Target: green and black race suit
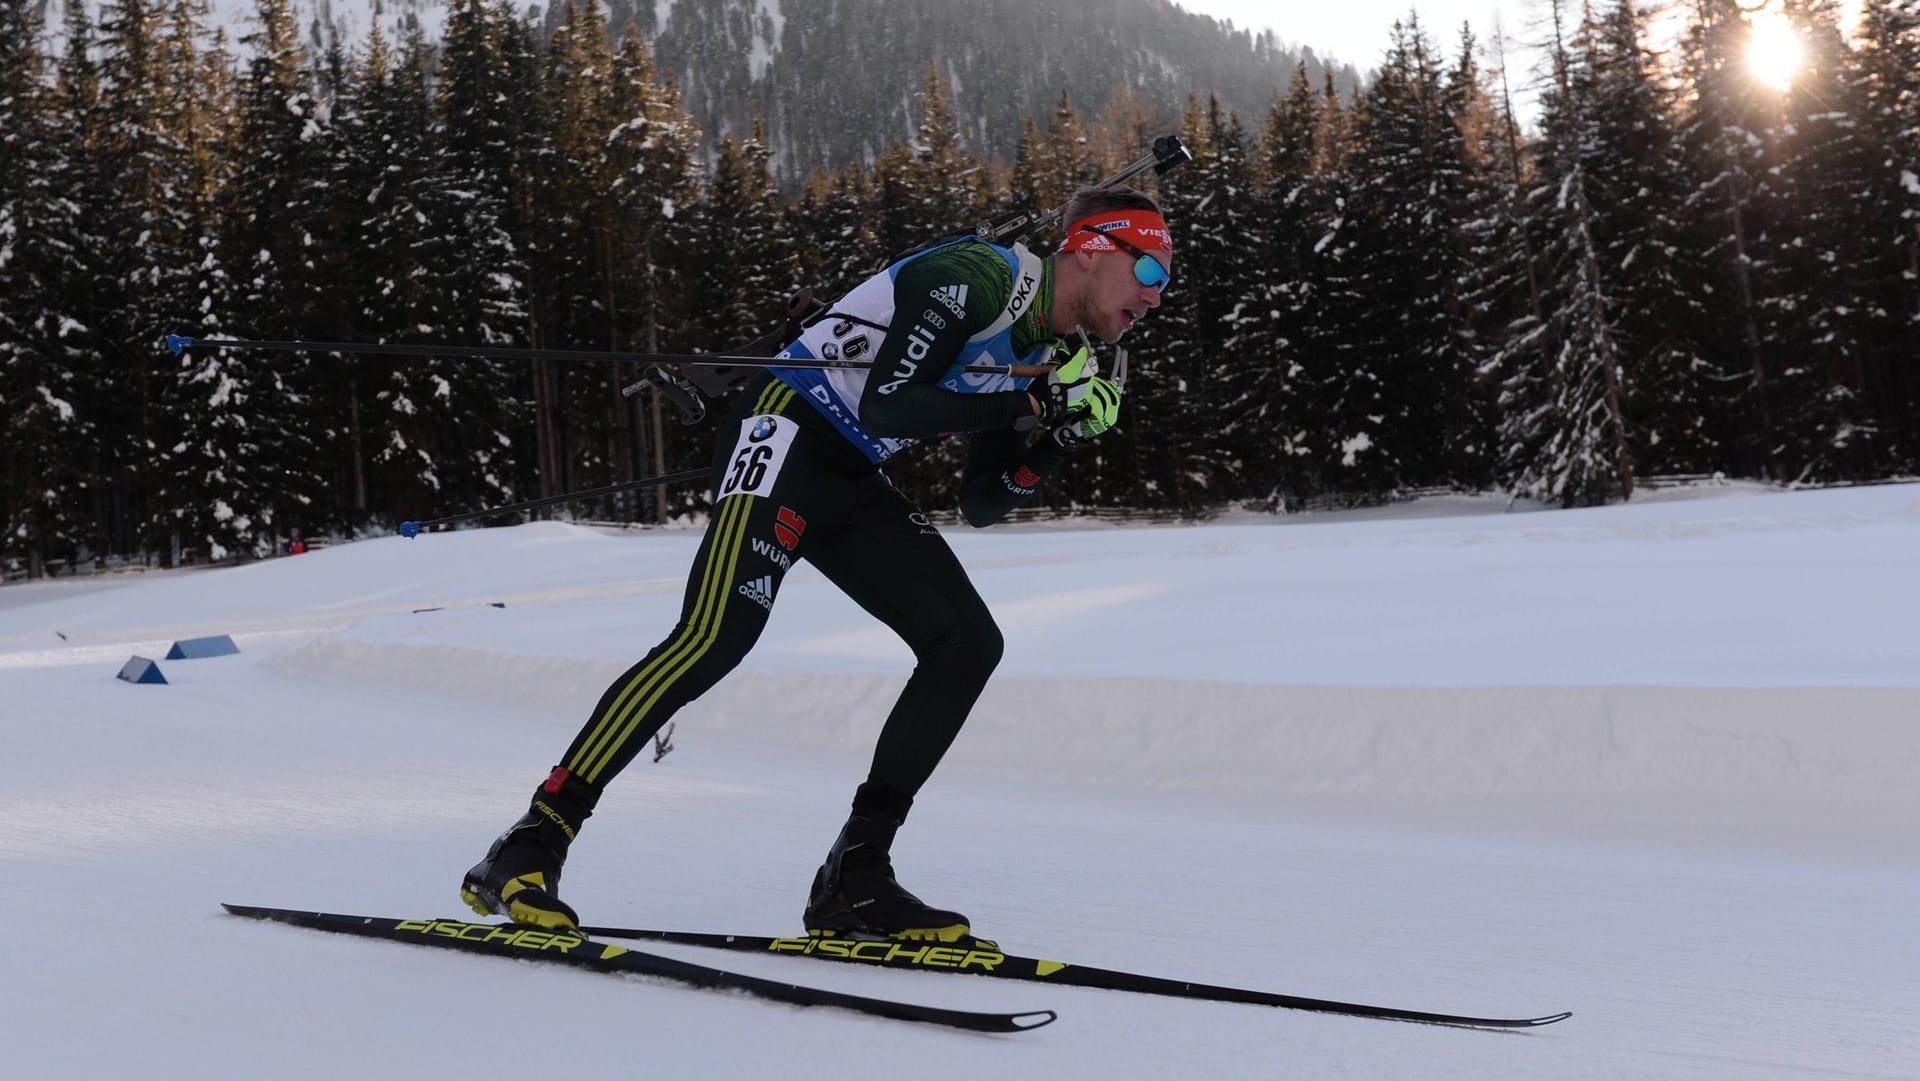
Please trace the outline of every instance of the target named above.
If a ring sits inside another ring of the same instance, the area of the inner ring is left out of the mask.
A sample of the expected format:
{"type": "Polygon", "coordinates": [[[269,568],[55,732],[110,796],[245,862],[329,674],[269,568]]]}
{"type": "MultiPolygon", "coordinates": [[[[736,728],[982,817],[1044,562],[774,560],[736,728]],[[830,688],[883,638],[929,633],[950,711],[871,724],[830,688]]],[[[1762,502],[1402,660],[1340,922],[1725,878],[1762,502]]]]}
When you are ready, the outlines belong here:
{"type": "Polygon", "coordinates": [[[1031,496],[1045,474],[1068,454],[1054,439],[1012,426],[1033,413],[1024,379],[957,371],[969,362],[1038,363],[1051,360],[1058,341],[1047,330],[1052,298],[1051,266],[1027,251],[962,239],[910,256],[855,288],[784,353],[790,357],[873,359],[871,369],[774,369],[746,387],[724,423],[713,459],[714,511],[687,582],[679,622],[663,641],[609,686],[560,764],[596,790],[621,771],[672,715],[733,669],[756,643],[794,565],[803,561],[897,634],[915,653],[916,667],[882,727],[868,780],[910,799],[941,760],[1001,656],[1005,644],[990,612],[936,527],[877,467],[915,439],[962,432],[971,434],[960,511],[973,526],[988,525],[1031,496]]]}
{"type": "Polygon", "coordinates": [[[988,525],[1031,497],[1041,479],[1067,455],[1051,440],[1034,441],[1011,426],[1033,411],[1024,379],[1001,373],[963,372],[967,364],[1038,364],[1050,362],[1060,342],[1046,327],[1052,299],[1051,265],[1021,246],[1003,247],[969,238],[942,244],[900,260],[855,287],[787,348],[781,356],[872,361],[868,368],[771,370],[871,462],[880,463],[917,440],[957,433],[973,435],[962,490],[962,515],[971,525],[988,525]]]}

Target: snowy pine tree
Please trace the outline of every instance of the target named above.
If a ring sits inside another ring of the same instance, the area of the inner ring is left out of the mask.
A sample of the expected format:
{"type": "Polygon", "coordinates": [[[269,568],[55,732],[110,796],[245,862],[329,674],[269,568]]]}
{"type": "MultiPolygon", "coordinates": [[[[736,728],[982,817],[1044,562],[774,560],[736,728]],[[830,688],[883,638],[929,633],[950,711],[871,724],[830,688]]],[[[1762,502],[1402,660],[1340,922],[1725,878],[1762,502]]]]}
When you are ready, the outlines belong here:
{"type": "Polygon", "coordinates": [[[1357,107],[1342,101],[1330,77],[1322,81],[1314,137],[1314,172],[1319,196],[1312,228],[1308,273],[1313,302],[1304,314],[1304,333],[1313,351],[1302,360],[1305,378],[1317,389],[1317,433],[1298,444],[1309,452],[1301,464],[1315,481],[1315,493],[1344,499],[1367,498],[1368,484],[1355,478],[1373,472],[1374,442],[1370,429],[1383,415],[1363,361],[1366,334],[1376,311],[1365,282],[1367,228],[1356,210],[1354,162],[1359,149],[1355,128],[1357,107]]]}
{"type": "MultiPolygon", "coordinates": [[[[1068,92],[1062,89],[1039,143],[1032,151],[1030,160],[1020,180],[1032,200],[1031,207],[1042,212],[1064,205],[1077,190],[1098,183],[1104,172],[1092,139],[1068,92]]],[[[1056,235],[1034,238],[1038,244],[1056,243],[1060,238],[1056,235]]]]}
{"type": "MultiPolygon", "coordinates": [[[[989,185],[986,167],[963,146],[947,82],[936,65],[930,65],[921,90],[922,119],[908,153],[882,175],[882,242],[889,232],[907,248],[916,248],[936,239],[968,232],[987,215],[989,185]]],[[[932,439],[891,462],[888,475],[922,506],[952,505],[956,501],[964,454],[964,440],[932,439]]]]}
{"type": "Polygon", "coordinates": [[[1634,458],[1642,473],[1710,473],[1721,459],[1729,383],[1699,335],[1710,314],[1703,285],[1707,271],[1685,236],[1689,188],[1671,96],[1646,43],[1646,19],[1634,0],[1621,0],[1594,15],[1580,46],[1586,51],[1587,107],[1592,119],[1589,141],[1580,147],[1585,192],[1594,211],[1594,244],[1614,307],[1613,325],[1624,367],[1624,400],[1634,458]]]}
{"type": "MultiPolygon", "coordinates": [[[[1603,264],[1598,215],[1589,194],[1587,151],[1598,144],[1592,51],[1568,45],[1563,25],[1556,19],[1552,84],[1545,96],[1538,182],[1529,197],[1529,213],[1542,235],[1541,310],[1517,323],[1499,362],[1508,375],[1502,399],[1503,471],[1512,492],[1566,507],[1593,505],[1631,496],[1634,479],[1624,406],[1624,366],[1617,331],[1613,281],[1603,264]]],[[[1555,4],[1556,17],[1566,10],[1555,4]]]]}
{"type": "MultiPolygon", "coordinates": [[[[542,336],[550,343],[571,349],[616,348],[620,333],[614,262],[617,236],[602,195],[605,139],[618,122],[612,108],[613,51],[605,12],[595,0],[567,3],[546,45],[531,132],[535,152],[528,159],[529,188],[539,192],[520,250],[541,287],[528,295],[542,336]]],[[[604,485],[630,456],[615,444],[628,433],[626,404],[618,394],[623,376],[630,382],[633,372],[609,366],[541,363],[542,408],[557,464],[556,486],[561,489],[604,485]]],[[[598,508],[578,507],[574,513],[596,513],[598,508]]]]}
{"type": "Polygon", "coordinates": [[[1021,136],[1016,144],[1013,162],[1007,179],[1006,208],[1009,212],[1038,213],[1046,208],[1042,174],[1038,164],[1039,156],[1044,153],[1042,146],[1043,136],[1037,123],[1032,117],[1028,117],[1023,124],[1021,136]]]}
{"type": "MultiPolygon", "coordinates": [[[[381,343],[426,344],[442,341],[454,319],[451,298],[437,286],[440,278],[430,260],[441,256],[439,239],[425,210],[433,178],[429,147],[434,115],[429,71],[434,59],[417,22],[409,22],[396,54],[380,34],[371,36],[348,89],[340,118],[348,149],[348,188],[360,212],[354,224],[356,337],[381,343]]],[[[444,491],[463,482],[444,473],[445,456],[458,446],[461,418],[450,405],[450,389],[464,361],[419,358],[343,357],[338,363],[354,377],[343,420],[344,446],[353,468],[349,506],[370,518],[422,518],[450,504],[463,505],[472,497],[444,491]]]]}
{"type": "MultiPolygon", "coordinates": [[[[434,320],[420,319],[415,330],[423,339],[466,345],[521,345],[528,332],[526,263],[511,230],[522,187],[518,156],[536,73],[521,60],[525,33],[512,11],[475,0],[458,0],[449,11],[439,61],[433,122],[426,139],[427,169],[419,184],[418,209],[426,221],[417,256],[422,288],[429,296],[434,320]]],[[[524,366],[472,358],[429,367],[434,383],[425,400],[409,400],[412,408],[435,411],[444,441],[416,450],[433,462],[433,471],[422,478],[437,494],[433,510],[445,513],[513,499],[520,486],[511,451],[524,424],[524,366]]]]}
{"type": "MultiPolygon", "coordinates": [[[[180,436],[168,461],[165,505],[177,543],[200,559],[272,552],[287,527],[300,528],[320,497],[317,432],[325,421],[308,409],[309,368],[320,360],[305,354],[272,356],[244,351],[195,350],[174,374],[168,394],[179,410],[180,436]]],[[[230,329],[238,334],[269,339],[306,338],[323,277],[315,271],[314,256],[328,241],[320,216],[329,169],[324,146],[330,119],[325,103],[314,98],[288,0],[260,0],[256,30],[242,40],[253,51],[237,87],[233,165],[222,194],[224,260],[231,273],[230,329]]]]}
{"type": "Polygon", "coordinates": [[[773,187],[767,150],[758,131],[748,140],[723,139],[706,188],[696,244],[701,254],[695,271],[703,349],[723,352],[778,328],[787,298],[795,286],[797,264],[773,187]]]}
{"type": "Polygon", "coordinates": [[[1702,333],[1718,356],[1715,366],[1737,380],[1729,407],[1731,433],[1721,459],[1736,473],[1779,476],[1774,443],[1778,405],[1769,382],[1775,351],[1763,340],[1760,279],[1767,272],[1758,242],[1770,229],[1761,183],[1764,170],[1759,133],[1764,127],[1761,86],[1748,76],[1744,53],[1748,38],[1737,0],[1697,0],[1683,39],[1677,68],[1682,91],[1681,144],[1691,189],[1685,203],[1688,242],[1707,264],[1711,303],[1702,333]]]}
{"type": "MultiPolygon", "coordinates": [[[[1196,511],[1211,504],[1212,466],[1205,448],[1222,418],[1210,411],[1206,381],[1216,365],[1234,359],[1219,355],[1219,329],[1205,326],[1199,308],[1217,271],[1210,261],[1232,243],[1245,244],[1222,229],[1236,220],[1242,206],[1218,218],[1207,218],[1202,208],[1226,174],[1216,167],[1219,150],[1213,120],[1225,123],[1216,106],[1211,114],[1196,98],[1189,101],[1179,134],[1194,156],[1194,162],[1161,178],[1158,198],[1174,238],[1174,267],[1161,307],[1149,314],[1124,340],[1131,361],[1123,409],[1116,430],[1100,440],[1101,461],[1113,463],[1103,479],[1112,502],[1131,507],[1196,511]]],[[[1242,197],[1251,195],[1251,184],[1243,178],[1242,197]]]]}
{"type": "MultiPolygon", "coordinates": [[[[191,329],[190,299],[170,288],[174,276],[193,263],[193,224],[184,219],[188,208],[179,143],[190,135],[173,115],[174,63],[162,41],[164,13],[152,0],[114,0],[102,7],[96,53],[100,62],[101,121],[97,138],[89,143],[91,174],[111,183],[112,197],[91,200],[101,211],[94,220],[99,239],[95,262],[101,285],[91,322],[106,342],[127,344],[113,371],[100,370],[88,396],[90,411],[105,430],[133,433],[134,438],[114,441],[95,453],[95,506],[130,505],[134,517],[145,517],[143,504],[151,497],[170,504],[175,490],[169,453],[181,436],[165,383],[177,366],[161,344],[166,333],[191,329]]],[[[121,520],[108,528],[121,533],[129,524],[121,520]]],[[[171,539],[141,536],[147,543],[171,539]]]]}
{"type": "Polygon", "coordinates": [[[1455,63],[1445,73],[1441,91],[1441,160],[1451,178],[1442,199],[1447,222],[1451,279],[1442,289],[1449,371],[1441,389],[1445,482],[1457,487],[1479,490],[1491,482],[1498,454],[1496,393],[1480,373],[1493,351],[1494,328],[1477,308],[1469,282],[1478,266],[1474,247],[1485,240],[1477,231],[1486,208],[1506,195],[1495,161],[1486,153],[1504,122],[1489,90],[1489,76],[1482,66],[1481,47],[1469,28],[1462,26],[1455,63]]]}
{"type": "Polygon", "coordinates": [[[1328,413],[1338,454],[1336,486],[1357,493],[1383,493],[1408,484],[1446,483],[1478,470],[1467,452],[1478,443],[1470,409],[1461,404],[1476,364],[1467,338],[1458,249],[1466,164],[1458,125],[1447,109],[1442,72],[1432,46],[1416,22],[1396,24],[1392,48],[1358,110],[1349,165],[1351,196],[1342,215],[1349,229],[1341,257],[1352,277],[1348,289],[1364,297],[1367,316],[1346,326],[1347,349],[1328,379],[1328,413]]]}
{"type": "Polygon", "coordinates": [[[65,25],[67,48],[59,63],[50,128],[64,144],[55,157],[55,188],[77,209],[62,245],[67,257],[60,305],[66,317],[59,332],[63,363],[69,367],[76,411],[85,424],[101,432],[135,432],[134,438],[79,448],[72,461],[84,479],[82,488],[91,524],[89,546],[101,551],[138,551],[142,506],[151,474],[145,467],[148,435],[127,408],[129,396],[113,385],[119,347],[115,319],[126,312],[127,285],[115,276],[112,232],[118,204],[117,179],[109,172],[106,157],[114,105],[105,94],[97,37],[82,5],[69,5],[65,25]]]}
{"type": "MultiPolygon", "coordinates": [[[[161,180],[143,214],[167,226],[147,233],[154,288],[146,299],[153,321],[139,328],[139,339],[151,342],[161,333],[178,332],[198,337],[220,336],[228,327],[235,292],[227,268],[225,192],[233,169],[235,111],[233,62],[220,33],[203,45],[208,12],[204,0],[175,0],[168,12],[162,46],[163,107],[154,114],[162,126],[164,151],[155,158],[155,173],[161,180]]],[[[171,558],[176,547],[186,546],[204,558],[210,550],[181,529],[181,507],[210,504],[201,471],[212,456],[205,435],[204,387],[192,377],[207,358],[195,353],[177,359],[162,353],[156,342],[151,348],[154,361],[143,368],[153,376],[146,395],[147,463],[143,521],[144,546],[171,558]]]]}
{"type": "Polygon", "coordinates": [[[1196,503],[1265,495],[1272,485],[1254,471],[1245,448],[1259,446],[1266,434],[1255,417],[1263,403],[1260,384],[1276,358],[1258,348],[1263,315],[1257,295],[1270,268],[1257,258],[1254,238],[1260,234],[1258,186],[1240,119],[1213,99],[1209,101],[1204,144],[1191,167],[1203,197],[1191,217],[1184,219],[1175,267],[1182,271],[1182,289],[1172,298],[1194,317],[1196,334],[1191,353],[1169,358],[1189,384],[1178,405],[1180,420],[1195,436],[1194,458],[1205,463],[1204,489],[1193,496],[1196,503]]]}
{"type": "Polygon", "coordinates": [[[1315,167],[1321,102],[1303,63],[1296,68],[1288,94],[1277,100],[1268,118],[1260,150],[1261,165],[1250,237],[1258,274],[1252,297],[1257,315],[1248,324],[1240,353],[1251,360],[1240,376],[1246,383],[1246,407],[1234,422],[1239,435],[1235,453],[1245,462],[1250,482],[1248,494],[1276,510],[1304,499],[1319,488],[1317,464],[1323,456],[1320,394],[1313,359],[1321,342],[1315,341],[1313,311],[1320,298],[1313,250],[1329,212],[1326,190],[1315,167]]]}
{"type": "Polygon", "coordinates": [[[1867,340],[1870,401],[1882,427],[1889,467],[1909,474],[1920,468],[1920,0],[1866,0],[1847,67],[1849,99],[1858,111],[1857,136],[1868,152],[1858,206],[1868,262],[1861,285],[1860,311],[1873,317],[1874,327],[1867,340]]]}
{"type": "MultiPolygon", "coordinates": [[[[917,230],[921,240],[966,230],[985,217],[989,204],[990,178],[983,162],[966,148],[954,109],[949,81],[941,74],[938,64],[931,64],[921,90],[922,117],[913,142],[917,230]]],[[[1056,133],[1063,140],[1073,139],[1078,127],[1067,104],[1069,116],[1063,122],[1072,126],[1056,133]]]]}
{"type": "Polygon", "coordinates": [[[1514,110],[1504,39],[1496,36],[1493,45],[1494,70],[1489,74],[1498,92],[1488,98],[1485,116],[1466,119],[1466,152],[1477,164],[1478,182],[1469,188],[1460,233],[1464,258],[1463,293],[1467,323],[1475,331],[1480,360],[1474,375],[1476,388],[1493,387],[1495,436],[1492,461],[1497,476],[1501,474],[1508,451],[1500,442],[1501,432],[1514,418],[1498,411],[1541,398],[1542,366],[1527,361],[1527,351],[1511,349],[1511,339],[1544,323],[1546,298],[1542,294],[1539,224],[1532,218],[1527,200],[1538,182],[1537,163],[1523,137],[1514,110]]]}
{"type": "Polygon", "coordinates": [[[75,319],[69,303],[85,280],[79,205],[67,195],[73,175],[70,147],[57,138],[62,98],[45,87],[43,60],[36,51],[40,28],[39,5],[31,0],[0,0],[0,408],[5,434],[0,453],[0,563],[36,576],[46,573],[49,560],[73,559],[90,538],[94,509],[73,497],[90,483],[82,464],[96,433],[68,341],[84,342],[85,327],[75,319]]]}
{"type": "Polygon", "coordinates": [[[827,303],[858,282],[858,268],[868,265],[874,259],[877,245],[861,209],[871,201],[871,174],[857,163],[833,174],[817,173],[810,178],[789,217],[796,237],[802,241],[796,254],[799,265],[799,283],[813,289],[817,299],[827,303]]]}
{"type": "MultiPolygon", "coordinates": [[[[692,347],[686,267],[696,254],[688,243],[698,210],[701,174],[698,153],[701,137],[671,84],[659,83],[653,61],[639,35],[630,33],[614,58],[608,110],[612,126],[602,140],[597,195],[609,234],[610,300],[618,348],[654,351],[692,347]]],[[[649,392],[644,411],[621,405],[626,423],[619,479],[632,479],[642,472],[659,473],[704,460],[710,433],[688,429],[674,418],[657,390],[649,392]]],[[[660,521],[676,493],[651,489],[635,505],[637,514],[660,521]]],[[[678,494],[687,501],[704,496],[701,491],[684,489],[678,494]]]]}
{"type": "Polygon", "coordinates": [[[1873,148],[1862,136],[1860,106],[1845,75],[1847,57],[1834,0],[1790,0],[1783,12],[1797,31],[1806,61],[1781,93],[1765,138],[1773,164],[1765,182],[1774,226],[1763,247],[1762,333],[1778,359],[1773,375],[1775,456],[1786,476],[1796,480],[1831,480],[1885,469],[1884,437],[1870,406],[1868,372],[1870,343],[1883,333],[1873,324],[1892,315],[1863,304],[1863,287],[1871,278],[1875,251],[1868,224],[1873,148]]]}

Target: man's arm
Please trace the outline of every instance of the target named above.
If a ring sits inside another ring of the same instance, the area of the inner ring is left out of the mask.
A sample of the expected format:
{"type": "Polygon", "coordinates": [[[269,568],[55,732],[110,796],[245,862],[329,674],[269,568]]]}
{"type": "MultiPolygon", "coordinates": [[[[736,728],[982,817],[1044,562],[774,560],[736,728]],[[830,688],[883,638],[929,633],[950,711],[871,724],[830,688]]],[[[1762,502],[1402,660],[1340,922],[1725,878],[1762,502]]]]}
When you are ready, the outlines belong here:
{"type": "Polygon", "coordinates": [[[951,432],[976,432],[1007,428],[1034,410],[1026,391],[962,394],[940,389],[937,384],[959,357],[969,337],[997,321],[1011,294],[1010,276],[1002,258],[985,244],[960,244],[909,261],[895,278],[895,310],[891,325],[877,353],[860,402],[860,421],[870,434],[882,438],[925,438],[951,432]]]}
{"type": "Polygon", "coordinates": [[[1007,431],[977,433],[971,438],[968,458],[963,475],[960,508],[961,517],[971,526],[982,528],[998,522],[1010,511],[1029,502],[1043,480],[1074,454],[1071,448],[1057,440],[1053,431],[1043,431],[1029,446],[1030,432],[1007,431]]]}

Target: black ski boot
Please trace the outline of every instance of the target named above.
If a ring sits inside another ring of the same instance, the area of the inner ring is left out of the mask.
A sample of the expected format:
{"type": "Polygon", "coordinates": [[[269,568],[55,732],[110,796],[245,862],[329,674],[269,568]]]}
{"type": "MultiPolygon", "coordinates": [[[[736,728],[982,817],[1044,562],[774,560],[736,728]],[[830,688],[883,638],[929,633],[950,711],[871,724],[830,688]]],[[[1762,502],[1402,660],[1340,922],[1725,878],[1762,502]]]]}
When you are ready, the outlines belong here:
{"type": "Polygon", "coordinates": [[[862,786],[852,814],[814,878],[803,920],[808,933],[872,935],[901,939],[953,942],[970,936],[969,919],[960,913],[930,907],[897,883],[888,851],[911,800],[886,789],[889,798],[871,798],[872,782],[862,786]]]}
{"type": "Polygon", "coordinates": [[[590,816],[598,793],[564,769],[558,767],[535,793],[528,813],[495,840],[484,858],[464,875],[460,896],[476,913],[504,915],[514,923],[568,931],[579,926],[576,912],[557,897],[558,882],[567,851],[581,824],[590,816]]]}

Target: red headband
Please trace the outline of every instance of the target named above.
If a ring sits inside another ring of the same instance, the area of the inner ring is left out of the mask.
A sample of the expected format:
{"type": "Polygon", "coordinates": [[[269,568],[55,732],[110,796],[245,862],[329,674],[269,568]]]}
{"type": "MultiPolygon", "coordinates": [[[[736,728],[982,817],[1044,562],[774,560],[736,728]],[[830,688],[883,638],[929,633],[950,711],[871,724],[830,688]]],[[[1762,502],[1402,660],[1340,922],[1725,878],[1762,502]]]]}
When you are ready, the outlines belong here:
{"type": "Polygon", "coordinates": [[[1171,237],[1164,219],[1158,212],[1142,209],[1127,209],[1094,213],[1070,224],[1059,252],[1122,250],[1107,238],[1107,234],[1119,234],[1122,239],[1144,252],[1170,255],[1172,251],[1171,237]]]}

